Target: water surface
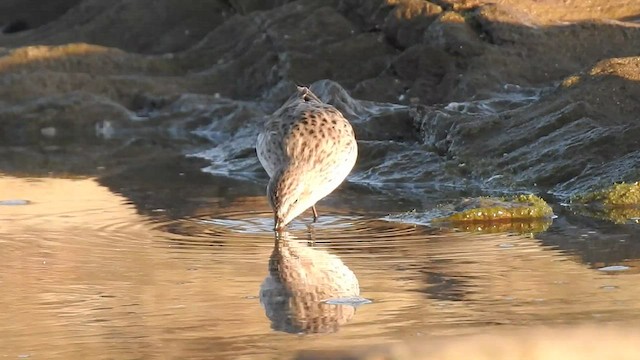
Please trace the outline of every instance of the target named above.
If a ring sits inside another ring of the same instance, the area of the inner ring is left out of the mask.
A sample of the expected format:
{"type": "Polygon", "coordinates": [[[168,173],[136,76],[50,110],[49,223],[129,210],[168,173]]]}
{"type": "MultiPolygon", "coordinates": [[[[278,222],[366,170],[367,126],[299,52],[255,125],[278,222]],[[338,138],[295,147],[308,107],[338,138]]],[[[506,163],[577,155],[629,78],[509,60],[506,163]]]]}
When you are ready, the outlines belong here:
{"type": "Polygon", "coordinates": [[[640,290],[638,286],[638,237],[633,226],[614,227],[562,213],[547,232],[539,235],[475,234],[382,220],[389,213],[405,211],[415,203],[344,189],[320,205],[320,222],[308,228],[310,213],[295,222],[286,237],[275,246],[271,215],[260,184],[208,178],[191,179],[188,174],[176,174],[175,178],[161,178],[154,182],[110,181],[91,178],[34,178],[3,175],[0,183],[0,213],[0,288],[0,357],[42,359],[121,359],[186,358],[190,359],[287,358],[304,349],[328,349],[393,341],[480,333],[497,329],[527,328],[533,325],[575,325],[636,324],[640,319],[640,290]]]}

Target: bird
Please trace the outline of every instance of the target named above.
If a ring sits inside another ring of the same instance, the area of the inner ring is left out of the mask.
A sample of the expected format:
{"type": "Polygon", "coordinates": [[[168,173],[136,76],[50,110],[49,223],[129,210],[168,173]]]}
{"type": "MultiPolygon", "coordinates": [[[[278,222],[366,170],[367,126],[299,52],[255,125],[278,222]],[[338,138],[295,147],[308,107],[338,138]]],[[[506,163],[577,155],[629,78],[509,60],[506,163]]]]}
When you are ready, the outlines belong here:
{"type": "Polygon", "coordinates": [[[310,246],[306,241],[302,241],[285,231],[275,233],[274,248],[269,260],[269,272],[260,287],[259,298],[267,316],[271,321],[274,330],[296,333],[325,333],[337,331],[341,325],[346,324],[355,315],[357,303],[366,303],[367,300],[360,297],[359,282],[355,273],[337,256],[325,250],[310,246]],[[356,301],[350,304],[330,304],[325,300],[338,299],[356,301]]]}
{"type": "Polygon", "coordinates": [[[270,178],[267,188],[267,199],[274,213],[274,231],[281,231],[295,218],[309,208],[312,209],[314,223],[319,219],[315,204],[331,193],[344,181],[355,165],[358,154],[358,149],[354,131],[351,125],[341,112],[333,106],[322,101],[306,86],[297,86],[297,90],[283,105],[267,118],[257,137],[256,148],[258,159],[270,178]]]}

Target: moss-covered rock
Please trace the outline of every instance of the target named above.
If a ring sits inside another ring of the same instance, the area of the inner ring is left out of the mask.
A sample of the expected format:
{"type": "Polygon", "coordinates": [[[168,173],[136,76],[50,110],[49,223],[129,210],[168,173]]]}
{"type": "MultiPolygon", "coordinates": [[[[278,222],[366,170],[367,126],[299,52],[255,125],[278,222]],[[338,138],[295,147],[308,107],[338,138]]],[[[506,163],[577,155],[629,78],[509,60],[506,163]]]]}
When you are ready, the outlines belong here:
{"type": "Polygon", "coordinates": [[[575,196],[572,200],[572,208],[579,213],[589,216],[607,220],[617,223],[626,223],[630,220],[637,223],[640,218],[640,182],[626,183],[616,183],[611,187],[575,196]]]}
{"type": "Polygon", "coordinates": [[[433,223],[442,224],[449,224],[458,229],[465,231],[491,233],[501,232],[534,233],[545,231],[552,223],[553,210],[543,199],[534,195],[518,195],[510,198],[481,197],[464,200],[453,209],[452,214],[433,219],[433,223]]]}
{"type": "Polygon", "coordinates": [[[608,188],[599,190],[581,195],[576,196],[572,201],[573,202],[584,204],[600,204],[604,206],[611,206],[615,207],[626,206],[640,206],[640,182],[628,183],[623,183],[614,184],[614,185],[608,188]]]}
{"type": "Polygon", "coordinates": [[[518,195],[511,198],[499,198],[485,197],[469,199],[463,201],[452,215],[438,219],[440,221],[458,222],[462,221],[479,222],[493,221],[520,220],[549,219],[553,216],[553,212],[550,206],[542,199],[534,195],[518,195]]]}

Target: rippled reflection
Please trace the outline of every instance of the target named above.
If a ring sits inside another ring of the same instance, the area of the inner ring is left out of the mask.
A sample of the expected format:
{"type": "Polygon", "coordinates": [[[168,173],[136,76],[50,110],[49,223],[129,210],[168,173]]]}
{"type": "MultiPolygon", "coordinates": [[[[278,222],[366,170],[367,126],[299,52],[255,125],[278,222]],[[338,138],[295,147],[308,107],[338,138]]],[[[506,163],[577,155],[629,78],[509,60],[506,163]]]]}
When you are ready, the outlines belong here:
{"type": "Polygon", "coordinates": [[[463,334],[477,334],[503,328],[587,324],[597,329],[613,321],[632,328],[640,319],[640,295],[639,236],[636,227],[586,219],[561,212],[548,231],[534,236],[465,233],[381,220],[385,216],[364,210],[353,211],[358,194],[333,198],[340,206],[324,202],[322,216],[314,227],[314,247],[308,246],[307,217],[298,218],[283,237],[274,239],[272,214],[260,187],[258,195],[223,192],[228,183],[191,182],[190,174],[163,179],[160,174],[153,184],[131,178],[119,188],[91,179],[23,178],[0,175],[0,200],[11,200],[0,207],[0,358],[77,359],[187,359],[288,358],[303,349],[331,349],[417,338],[454,335],[452,345],[463,334]],[[354,309],[361,298],[374,299],[371,304],[354,309]]]}
{"type": "Polygon", "coordinates": [[[548,230],[552,223],[552,219],[548,218],[542,218],[529,221],[501,221],[471,222],[466,222],[462,221],[446,224],[456,229],[463,231],[478,233],[504,233],[527,234],[536,234],[548,230]]]}
{"type": "Polygon", "coordinates": [[[274,330],[296,333],[319,333],[336,331],[342,325],[348,322],[355,315],[355,306],[340,304],[328,304],[327,300],[356,297],[360,294],[359,284],[355,274],[343,262],[339,257],[326,251],[311,247],[309,242],[297,240],[287,232],[275,233],[274,249],[269,261],[269,274],[260,287],[260,299],[274,330]]]}

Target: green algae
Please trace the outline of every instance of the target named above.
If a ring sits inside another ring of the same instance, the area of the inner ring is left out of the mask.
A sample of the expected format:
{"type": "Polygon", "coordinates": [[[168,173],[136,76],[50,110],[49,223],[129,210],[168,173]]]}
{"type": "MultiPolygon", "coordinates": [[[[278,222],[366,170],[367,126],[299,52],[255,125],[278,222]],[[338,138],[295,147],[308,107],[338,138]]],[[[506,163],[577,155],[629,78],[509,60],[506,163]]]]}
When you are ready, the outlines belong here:
{"type": "Polygon", "coordinates": [[[450,215],[435,218],[432,223],[449,225],[459,230],[468,232],[499,233],[509,232],[522,234],[543,232],[551,225],[553,212],[550,206],[542,199],[534,195],[517,195],[509,198],[484,197],[474,198],[464,200],[453,209],[449,211],[450,215]]]}
{"type": "Polygon", "coordinates": [[[574,197],[571,202],[583,203],[581,204],[599,203],[605,206],[640,206],[640,182],[628,183],[622,182],[624,183],[618,183],[608,188],[599,190],[574,197]]]}
{"type": "Polygon", "coordinates": [[[572,200],[572,209],[581,214],[588,216],[610,221],[619,224],[627,223],[631,220],[637,223],[640,218],[640,182],[628,183],[623,182],[612,185],[611,187],[599,190],[576,196],[572,200]]]}
{"type": "Polygon", "coordinates": [[[562,87],[567,88],[574,87],[578,85],[582,81],[583,81],[582,77],[581,77],[577,75],[573,75],[563,79],[563,80],[561,84],[562,87]]]}
{"type": "Polygon", "coordinates": [[[438,219],[440,221],[459,222],[463,221],[478,222],[516,220],[524,221],[538,219],[548,219],[553,216],[553,212],[550,206],[541,198],[531,194],[529,195],[518,195],[511,198],[500,198],[484,197],[467,200],[462,205],[465,209],[448,216],[438,219]]]}

